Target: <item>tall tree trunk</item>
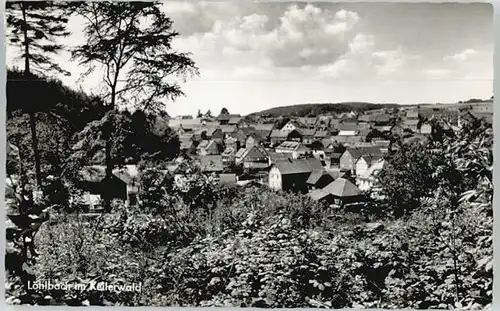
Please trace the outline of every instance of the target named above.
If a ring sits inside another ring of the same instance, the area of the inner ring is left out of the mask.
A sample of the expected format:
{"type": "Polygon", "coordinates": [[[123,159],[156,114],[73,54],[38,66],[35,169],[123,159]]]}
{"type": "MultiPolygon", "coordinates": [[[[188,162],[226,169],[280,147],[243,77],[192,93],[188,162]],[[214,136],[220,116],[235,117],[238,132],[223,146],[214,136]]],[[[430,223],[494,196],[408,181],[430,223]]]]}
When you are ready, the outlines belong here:
{"type": "Polygon", "coordinates": [[[106,174],[105,178],[106,182],[106,187],[105,191],[108,191],[104,196],[105,211],[110,213],[111,209],[112,192],[113,194],[111,179],[112,181],[113,168],[114,164],[113,162],[111,148],[112,150],[112,139],[114,128],[114,111],[115,107],[116,87],[116,82],[111,91],[111,104],[110,115],[105,128],[106,133],[105,138],[105,158],[106,174]]]}
{"type": "MultiPolygon", "coordinates": [[[[28,112],[29,116],[29,122],[31,133],[32,143],[32,147],[34,155],[35,167],[36,179],[37,185],[40,191],[42,188],[41,165],[40,155],[38,148],[38,140],[36,126],[36,118],[35,111],[32,110],[28,112]]],[[[34,82],[30,73],[30,56],[29,51],[28,30],[27,23],[26,10],[23,4],[21,2],[21,7],[23,19],[23,30],[25,50],[25,77],[30,83],[34,82]]]]}

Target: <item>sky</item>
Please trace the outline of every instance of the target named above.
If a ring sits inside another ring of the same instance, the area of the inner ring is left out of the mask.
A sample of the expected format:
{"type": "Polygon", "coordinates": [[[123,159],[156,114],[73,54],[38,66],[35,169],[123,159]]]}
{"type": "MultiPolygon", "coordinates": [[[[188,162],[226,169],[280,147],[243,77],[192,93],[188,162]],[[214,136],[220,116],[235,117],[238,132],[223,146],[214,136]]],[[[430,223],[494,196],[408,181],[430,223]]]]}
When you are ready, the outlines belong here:
{"type": "MultiPolygon", "coordinates": [[[[224,106],[231,113],[246,114],[278,106],[309,103],[356,101],[408,104],[427,103],[446,103],[473,98],[490,98],[493,94],[493,6],[485,3],[468,4],[448,3],[443,4],[405,3],[258,2],[248,1],[165,1],[163,8],[173,21],[173,27],[180,34],[172,43],[172,47],[179,52],[190,52],[200,72],[200,76],[188,79],[183,86],[184,96],[173,102],[166,102],[166,110],[171,116],[188,114],[195,115],[199,109],[217,114],[224,106]]],[[[61,66],[73,74],[69,77],[60,77],[63,82],[72,87],[95,92],[101,84],[99,75],[93,75],[84,80],[78,78],[84,69],[69,60],[69,53],[65,52],[55,57],[61,66]]],[[[70,36],[63,41],[67,46],[83,43],[82,19],[72,18],[69,23],[70,36]]],[[[17,51],[7,47],[7,66],[12,65],[17,51]]]]}

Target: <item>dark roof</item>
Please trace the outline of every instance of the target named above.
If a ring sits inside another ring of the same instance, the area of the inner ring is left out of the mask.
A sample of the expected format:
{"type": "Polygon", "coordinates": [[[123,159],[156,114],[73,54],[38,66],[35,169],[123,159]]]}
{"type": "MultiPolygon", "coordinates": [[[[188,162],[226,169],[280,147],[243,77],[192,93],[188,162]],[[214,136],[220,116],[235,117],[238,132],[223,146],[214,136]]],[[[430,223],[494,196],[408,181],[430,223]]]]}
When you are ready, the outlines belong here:
{"type": "Polygon", "coordinates": [[[334,127],[340,131],[354,131],[359,130],[359,127],[357,123],[344,123],[337,125],[334,127]]]}
{"type": "Polygon", "coordinates": [[[344,152],[349,152],[352,156],[353,158],[357,160],[358,159],[364,155],[377,157],[376,156],[384,157],[384,154],[381,148],[377,146],[373,146],[371,147],[359,147],[349,148],[344,152]]]}
{"type": "Polygon", "coordinates": [[[339,178],[334,181],[321,190],[322,191],[335,196],[340,197],[347,197],[358,196],[361,192],[359,188],[354,184],[348,180],[344,178],[339,178]]]}
{"type": "Polygon", "coordinates": [[[323,176],[324,172],[322,171],[316,170],[318,171],[313,171],[306,182],[307,184],[311,184],[313,185],[317,183],[322,176],[323,176]]]}
{"type": "Polygon", "coordinates": [[[322,184],[328,184],[338,178],[333,176],[335,175],[329,172],[321,171],[313,171],[306,182],[306,183],[311,185],[315,185],[321,180],[327,181],[326,182],[322,184]]]}
{"type": "Polygon", "coordinates": [[[252,161],[254,159],[258,159],[266,157],[266,158],[268,157],[267,152],[262,148],[257,147],[259,146],[254,146],[244,155],[244,159],[252,161]]]}
{"type": "Polygon", "coordinates": [[[279,160],[274,164],[283,175],[294,174],[299,174],[310,173],[316,170],[323,170],[323,166],[322,166],[320,161],[315,158],[310,158],[306,159],[295,159],[279,160]]]}

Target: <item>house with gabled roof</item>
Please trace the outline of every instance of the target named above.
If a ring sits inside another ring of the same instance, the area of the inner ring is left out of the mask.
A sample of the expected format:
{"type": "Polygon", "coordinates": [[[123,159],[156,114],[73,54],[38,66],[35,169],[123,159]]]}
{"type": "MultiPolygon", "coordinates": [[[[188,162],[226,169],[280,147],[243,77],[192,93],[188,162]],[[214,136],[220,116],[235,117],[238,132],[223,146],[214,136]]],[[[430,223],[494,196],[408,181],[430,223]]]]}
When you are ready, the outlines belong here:
{"type": "Polygon", "coordinates": [[[320,171],[316,170],[311,173],[306,183],[308,187],[309,191],[313,191],[317,189],[321,189],[325,187],[336,179],[344,177],[346,174],[345,172],[335,171],[320,171]]]}
{"type": "Polygon", "coordinates": [[[386,162],[382,156],[378,155],[362,155],[356,162],[356,182],[359,188],[363,191],[367,191],[371,189],[379,172],[382,170],[386,162]]]}
{"type": "Polygon", "coordinates": [[[236,148],[232,147],[233,146],[228,146],[223,152],[221,156],[222,156],[222,159],[224,167],[231,167],[234,163],[235,165],[236,152],[237,152],[236,148]]]}
{"type": "Polygon", "coordinates": [[[353,183],[347,179],[343,178],[338,178],[323,188],[312,191],[309,195],[313,200],[326,202],[334,205],[334,206],[342,208],[352,204],[362,204],[364,198],[360,189],[353,183]]]}
{"type": "Polygon", "coordinates": [[[209,155],[219,155],[220,153],[220,147],[218,143],[214,140],[202,140],[197,147],[197,151],[198,155],[202,156],[209,155]]]}
{"type": "Polygon", "coordinates": [[[274,145],[278,145],[287,140],[288,132],[286,131],[281,130],[277,129],[273,129],[270,135],[270,137],[271,145],[274,146],[274,145]]]}
{"type": "Polygon", "coordinates": [[[249,149],[253,146],[256,145],[260,145],[265,141],[258,133],[254,132],[248,134],[245,143],[245,148],[249,149]]]}
{"type": "Polygon", "coordinates": [[[287,122],[281,129],[282,130],[290,132],[294,130],[297,130],[301,128],[305,128],[306,126],[302,124],[302,123],[297,120],[291,120],[287,122]]]}
{"type": "Polygon", "coordinates": [[[241,115],[237,114],[220,114],[217,118],[219,125],[227,125],[231,119],[237,118],[241,118],[241,115]]]}
{"type": "Polygon", "coordinates": [[[309,128],[315,128],[317,120],[317,118],[315,117],[299,117],[297,120],[304,126],[302,127],[309,128]]]}
{"type": "Polygon", "coordinates": [[[221,130],[225,138],[229,136],[237,131],[237,127],[230,125],[219,125],[219,127],[221,130]]]}
{"type": "Polygon", "coordinates": [[[268,181],[270,189],[307,193],[307,187],[306,182],[313,171],[323,171],[323,168],[319,160],[312,158],[306,158],[302,159],[289,159],[276,161],[271,167],[269,173],[268,181]]]}
{"type": "Polygon", "coordinates": [[[307,128],[303,129],[300,129],[299,131],[302,135],[302,142],[307,145],[309,145],[313,143],[315,139],[314,137],[316,130],[313,128],[307,128]]]}
{"type": "Polygon", "coordinates": [[[380,114],[375,116],[375,120],[374,125],[377,126],[385,126],[390,125],[391,120],[391,116],[387,114],[380,114]]]}
{"type": "Polygon", "coordinates": [[[377,146],[373,146],[371,147],[367,147],[349,148],[345,150],[340,159],[340,169],[343,171],[350,171],[355,174],[356,168],[356,163],[361,156],[383,157],[386,155],[381,148],[377,146]]]}
{"type": "Polygon", "coordinates": [[[432,126],[429,121],[425,121],[421,123],[419,129],[420,134],[425,135],[430,135],[432,132],[432,126]]]}
{"type": "Polygon", "coordinates": [[[414,132],[418,132],[418,126],[420,121],[417,119],[406,119],[400,124],[404,131],[405,129],[414,132]]]}
{"type": "Polygon", "coordinates": [[[269,167],[270,163],[269,157],[267,152],[262,146],[253,145],[249,149],[245,149],[246,151],[242,156],[243,168],[248,169],[266,169],[269,167]]]}
{"type": "Polygon", "coordinates": [[[314,139],[320,141],[331,136],[331,133],[327,130],[317,130],[314,134],[314,139]]]}

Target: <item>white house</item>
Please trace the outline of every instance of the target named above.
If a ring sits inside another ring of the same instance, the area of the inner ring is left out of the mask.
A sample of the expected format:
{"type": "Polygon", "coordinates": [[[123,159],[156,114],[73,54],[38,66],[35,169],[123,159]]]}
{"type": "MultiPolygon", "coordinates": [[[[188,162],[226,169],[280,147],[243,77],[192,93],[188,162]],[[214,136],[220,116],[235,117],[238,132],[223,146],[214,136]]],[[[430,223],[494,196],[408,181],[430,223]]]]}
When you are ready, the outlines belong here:
{"type": "Polygon", "coordinates": [[[362,155],[356,162],[356,182],[358,187],[363,191],[367,191],[372,188],[378,174],[383,168],[385,164],[385,161],[382,157],[366,155],[362,155]]]}
{"type": "Polygon", "coordinates": [[[297,121],[291,120],[285,124],[282,128],[281,130],[284,131],[291,132],[291,131],[299,129],[300,127],[297,121]]]}

